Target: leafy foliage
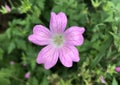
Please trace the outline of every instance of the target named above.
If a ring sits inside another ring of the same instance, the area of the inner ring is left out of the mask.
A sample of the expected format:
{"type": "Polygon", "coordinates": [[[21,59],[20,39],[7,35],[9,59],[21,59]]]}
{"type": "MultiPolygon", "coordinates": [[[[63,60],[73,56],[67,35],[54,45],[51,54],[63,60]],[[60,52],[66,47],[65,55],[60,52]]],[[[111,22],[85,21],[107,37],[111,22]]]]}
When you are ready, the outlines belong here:
{"type": "MultiPolygon", "coordinates": [[[[102,75],[106,81],[105,85],[118,85],[118,81],[120,81],[119,74],[115,72],[115,67],[120,65],[120,29],[120,0],[15,0],[13,3],[13,0],[9,0],[9,3],[11,8],[11,12],[7,13],[4,7],[4,3],[1,7],[0,11],[3,15],[8,16],[8,14],[11,18],[9,21],[9,23],[5,23],[5,25],[9,24],[6,30],[1,32],[0,35],[0,85],[81,85],[101,85],[100,76],[102,75]],[[37,65],[36,62],[36,58],[38,53],[42,47],[31,44],[28,40],[28,35],[32,33],[32,29],[34,25],[38,24],[42,24],[48,27],[49,27],[49,20],[51,11],[57,12],[57,13],[61,11],[65,12],[68,18],[68,23],[67,27],[74,25],[79,25],[77,26],[85,27],[86,31],[84,35],[85,39],[85,41],[83,45],[77,47],[80,53],[80,57],[81,59],[79,63],[74,63],[73,67],[71,68],[66,68],[64,67],[58,62],[56,66],[49,70],[45,70],[42,65],[37,65]],[[24,74],[29,71],[30,71],[31,74],[29,79],[25,79],[24,74]],[[10,64],[11,61],[14,61],[14,64],[10,64]]],[[[0,23],[1,27],[2,23],[0,23]]]]}

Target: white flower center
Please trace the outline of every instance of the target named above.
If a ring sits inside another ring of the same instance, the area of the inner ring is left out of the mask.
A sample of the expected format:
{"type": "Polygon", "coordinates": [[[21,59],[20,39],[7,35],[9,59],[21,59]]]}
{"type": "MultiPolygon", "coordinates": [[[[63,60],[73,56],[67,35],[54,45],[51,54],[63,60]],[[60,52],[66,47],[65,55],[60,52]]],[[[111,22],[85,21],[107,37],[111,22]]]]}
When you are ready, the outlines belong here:
{"type": "Polygon", "coordinates": [[[63,45],[64,41],[64,36],[61,34],[55,34],[54,36],[53,34],[52,41],[53,45],[56,47],[61,47],[63,45]]]}

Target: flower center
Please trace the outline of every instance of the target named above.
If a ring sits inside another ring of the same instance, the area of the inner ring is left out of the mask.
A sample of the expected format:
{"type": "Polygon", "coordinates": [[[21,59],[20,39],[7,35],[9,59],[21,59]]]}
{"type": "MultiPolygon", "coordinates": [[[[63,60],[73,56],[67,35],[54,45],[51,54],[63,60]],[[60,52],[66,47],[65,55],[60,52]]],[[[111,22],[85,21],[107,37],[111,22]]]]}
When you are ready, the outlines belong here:
{"type": "Polygon", "coordinates": [[[61,47],[63,45],[64,41],[64,36],[61,34],[55,34],[52,39],[53,44],[58,47],[61,47]]]}

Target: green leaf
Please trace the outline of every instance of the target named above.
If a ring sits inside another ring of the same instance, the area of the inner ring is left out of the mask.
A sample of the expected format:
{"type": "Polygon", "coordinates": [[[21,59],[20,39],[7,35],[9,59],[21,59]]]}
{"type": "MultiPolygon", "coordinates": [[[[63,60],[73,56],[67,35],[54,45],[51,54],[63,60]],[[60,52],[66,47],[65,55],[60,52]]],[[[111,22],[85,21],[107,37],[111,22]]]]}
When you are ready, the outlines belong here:
{"type": "Polygon", "coordinates": [[[6,34],[6,35],[8,38],[9,40],[11,37],[11,33],[12,29],[7,29],[6,34]]]}
{"type": "Polygon", "coordinates": [[[31,63],[30,66],[31,64],[31,69],[34,70],[36,66],[36,62],[35,59],[31,59],[31,63]]]}
{"type": "Polygon", "coordinates": [[[113,77],[112,85],[118,85],[118,83],[116,79],[114,78],[113,77]]]}
{"type": "Polygon", "coordinates": [[[21,2],[22,4],[19,8],[20,12],[23,13],[27,13],[25,12],[30,11],[32,4],[31,5],[30,0],[22,0],[21,2]]]}
{"type": "Polygon", "coordinates": [[[66,85],[63,79],[60,80],[60,85],[66,85]]]}
{"type": "Polygon", "coordinates": [[[92,62],[90,66],[92,68],[96,66],[100,61],[102,58],[106,53],[106,51],[110,45],[112,41],[111,36],[110,38],[106,40],[103,44],[100,49],[100,51],[96,56],[94,60],[92,62]]]}
{"type": "Polygon", "coordinates": [[[8,48],[8,54],[10,54],[15,48],[16,47],[14,42],[10,42],[10,44],[8,48]]]}
{"type": "Polygon", "coordinates": [[[119,53],[120,51],[120,35],[118,34],[117,34],[110,32],[110,33],[113,37],[114,39],[114,43],[116,47],[118,50],[119,53]]]}
{"type": "Polygon", "coordinates": [[[4,14],[8,13],[7,8],[6,10],[5,6],[2,6],[1,10],[0,8],[0,12],[4,14]]]}
{"type": "Polygon", "coordinates": [[[7,78],[0,77],[0,85],[10,85],[10,80],[7,78]]]}
{"type": "Polygon", "coordinates": [[[0,48],[0,60],[2,60],[4,51],[0,48]]]}
{"type": "Polygon", "coordinates": [[[114,3],[112,4],[115,4],[115,6],[120,3],[120,0],[110,0],[114,3]]]}
{"type": "Polygon", "coordinates": [[[97,0],[91,0],[92,4],[95,8],[99,7],[101,3],[101,1],[97,0]]]}
{"type": "Polygon", "coordinates": [[[26,42],[22,39],[20,39],[16,38],[15,41],[17,48],[24,50],[26,50],[27,49],[26,44],[26,42]]]}
{"type": "Polygon", "coordinates": [[[46,77],[47,76],[44,76],[42,81],[40,85],[49,85],[48,82],[48,81],[46,77]]]}
{"type": "Polygon", "coordinates": [[[1,69],[0,72],[0,77],[4,77],[7,78],[11,76],[11,71],[8,69],[1,69]]]}
{"type": "Polygon", "coordinates": [[[31,85],[39,85],[38,82],[38,80],[34,77],[29,80],[30,84],[31,85]]]}

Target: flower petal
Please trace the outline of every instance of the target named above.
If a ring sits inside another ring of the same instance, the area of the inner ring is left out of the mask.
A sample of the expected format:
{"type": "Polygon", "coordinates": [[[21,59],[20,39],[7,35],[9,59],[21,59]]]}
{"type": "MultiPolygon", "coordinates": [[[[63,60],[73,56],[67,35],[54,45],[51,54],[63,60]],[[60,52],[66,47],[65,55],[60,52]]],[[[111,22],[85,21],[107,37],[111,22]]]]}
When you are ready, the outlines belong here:
{"type": "Polygon", "coordinates": [[[67,67],[71,67],[72,65],[72,61],[78,62],[80,60],[78,51],[77,50],[74,46],[69,46],[68,45],[64,46],[64,47],[60,49],[60,60],[63,65],[67,67]]]}
{"type": "Polygon", "coordinates": [[[25,78],[28,79],[30,78],[30,72],[26,72],[28,73],[25,73],[25,78]]]}
{"type": "Polygon", "coordinates": [[[38,64],[44,64],[45,69],[49,69],[54,66],[57,62],[58,58],[58,51],[54,48],[51,46],[49,45],[47,46],[40,51],[38,55],[37,60],[36,60],[38,64]]]}
{"type": "Polygon", "coordinates": [[[72,60],[72,61],[76,62],[80,62],[78,61],[80,60],[79,53],[76,47],[72,46],[68,46],[67,48],[68,48],[71,56],[70,56],[72,60]]]}
{"type": "Polygon", "coordinates": [[[82,34],[84,33],[85,29],[82,27],[73,26],[71,27],[65,31],[64,35],[66,40],[67,45],[68,44],[75,45],[75,46],[82,45],[84,41],[83,35],[82,34]]]}
{"type": "Polygon", "coordinates": [[[61,33],[65,30],[67,23],[67,18],[65,14],[66,13],[61,12],[56,15],[53,11],[51,14],[50,23],[50,30],[55,33],[61,33]]]}
{"type": "Polygon", "coordinates": [[[36,25],[33,29],[33,34],[28,37],[28,40],[35,44],[40,45],[47,45],[49,43],[51,35],[50,31],[45,27],[41,25],[36,25]]]}
{"type": "Polygon", "coordinates": [[[120,72],[120,67],[117,67],[115,68],[116,72],[120,72]]]}

